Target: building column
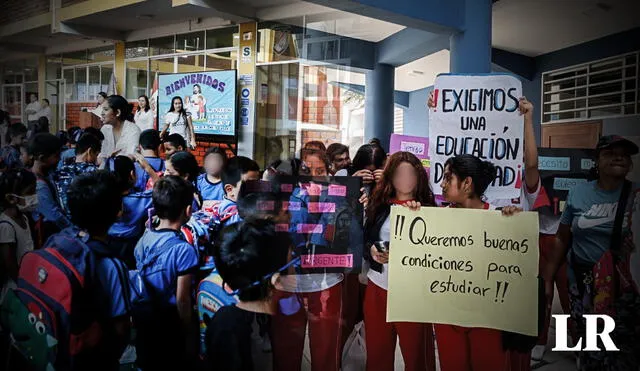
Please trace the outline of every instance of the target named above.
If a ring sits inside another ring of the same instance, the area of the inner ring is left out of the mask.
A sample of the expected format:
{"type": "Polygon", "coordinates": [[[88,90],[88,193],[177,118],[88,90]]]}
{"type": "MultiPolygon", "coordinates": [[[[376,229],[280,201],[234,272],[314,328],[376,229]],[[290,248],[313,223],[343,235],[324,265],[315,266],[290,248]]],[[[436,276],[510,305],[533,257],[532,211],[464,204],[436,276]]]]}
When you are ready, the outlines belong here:
{"type": "Polygon", "coordinates": [[[125,42],[117,41],[114,46],[115,54],[114,58],[115,68],[114,73],[116,80],[116,84],[114,94],[116,93],[124,97],[126,96],[125,75],[126,74],[125,67],[125,42]]]}
{"type": "Polygon", "coordinates": [[[394,129],[394,87],[395,69],[393,66],[385,64],[376,64],[373,70],[366,72],[365,105],[365,126],[364,131],[366,143],[373,138],[379,138],[384,149],[389,151],[389,145],[390,137],[394,129]]]}
{"type": "Polygon", "coordinates": [[[463,10],[465,13],[465,31],[452,35],[450,41],[450,73],[487,73],[491,72],[491,49],[492,9],[492,0],[465,0],[465,6],[463,10]]]}

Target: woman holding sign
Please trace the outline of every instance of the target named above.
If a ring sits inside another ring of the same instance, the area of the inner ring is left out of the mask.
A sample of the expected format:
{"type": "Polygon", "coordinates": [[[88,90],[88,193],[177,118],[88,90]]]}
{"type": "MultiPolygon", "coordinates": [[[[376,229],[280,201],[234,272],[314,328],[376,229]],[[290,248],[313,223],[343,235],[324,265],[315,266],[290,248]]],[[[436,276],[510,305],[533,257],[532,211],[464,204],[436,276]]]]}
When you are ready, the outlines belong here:
{"type": "Polygon", "coordinates": [[[390,214],[392,205],[402,205],[410,207],[435,206],[434,196],[429,186],[429,180],[419,159],[413,154],[406,152],[397,152],[389,158],[381,179],[373,192],[371,201],[367,208],[367,222],[365,227],[366,245],[370,247],[364,249],[365,259],[369,261],[370,267],[364,302],[364,321],[366,330],[367,370],[394,371],[394,360],[397,337],[399,339],[406,370],[435,370],[435,354],[431,324],[399,322],[390,323],[386,321],[388,280],[388,250],[390,238],[390,214]]]}
{"type": "MultiPolygon", "coordinates": [[[[503,331],[485,328],[471,328],[453,325],[435,324],[435,328],[441,371],[470,371],[481,370],[504,371],[511,369],[508,354],[503,345],[503,331]]],[[[496,167],[488,161],[483,161],[473,155],[458,155],[447,160],[441,186],[445,200],[453,207],[487,210],[496,210],[496,206],[483,201],[483,197],[486,190],[496,176],[496,167]]],[[[522,210],[513,206],[508,206],[502,209],[503,215],[511,215],[522,210]]]]}
{"type": "MultiPolygon", "coordinates": [[[[625,179],[633,166],[631,157],[640,151],[634,143],[619,136],[601,136],[596,149],[596,166],[597,180],[580,184],[569,192],[556,237],[556,244],[544,273],[547,298],[553,295],[553,279],[566,255],[568,262],[569,293],[571,302],[571,311],[583,346],[589,341],[585,338],[586,328],[584,314],[605,314],[613,318],[616,327],[609,336],[620,351],[579,352],[580,370],[637,370],[640,366],[640,295],[637,283],[632,276],[631,255],[635,248],[632,230],[632,216],[640,199],[640,187],[625,179]]],[[[567,344],[556,344],[556,347],[567,347],[567,344]]]]}

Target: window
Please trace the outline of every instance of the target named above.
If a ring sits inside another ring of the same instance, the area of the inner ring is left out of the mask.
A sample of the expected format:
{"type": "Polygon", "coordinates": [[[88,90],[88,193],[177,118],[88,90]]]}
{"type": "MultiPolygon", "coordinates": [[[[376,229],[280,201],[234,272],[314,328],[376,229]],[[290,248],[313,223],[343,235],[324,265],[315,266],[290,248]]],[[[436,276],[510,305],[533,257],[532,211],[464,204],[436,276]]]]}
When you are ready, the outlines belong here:
{"type": "Polygon", "coordinates": [[[394,133],[399,134],[403,134],[404,118],[404,109],[395,106],[394,111],[394,133]]]}
{"type": "Polygon", "coordinates": [[[138,96],[147,94],[148,65],[148,60],[126,62],[126,78],[127,84],[125,96],[132,99],[139,97],[138,96]]]}
{"type": "Polygon", "coordinates": [[[638,70],[640,53],[637,52],[549,72],[543,74],[542,83],[543,100],[542,122],[585,119],[612,116],[639,114],[638,105],[640,100],[638,88],[639,82],[638,70]]]}
{"type": "Polygon", "coordinates": [[[205,31],[200,31],[176,36],[176,52],[180,53],[183,52],[190,52],[197,51],[205,49],[205,31]]]}
{"type": "Polygon", "coordinates": [[[149,40],[149,47],[150,55],[156,55],[173,54],[175,51],[175,36],[169,36],[167,37],[158,38],[149,40]]]}

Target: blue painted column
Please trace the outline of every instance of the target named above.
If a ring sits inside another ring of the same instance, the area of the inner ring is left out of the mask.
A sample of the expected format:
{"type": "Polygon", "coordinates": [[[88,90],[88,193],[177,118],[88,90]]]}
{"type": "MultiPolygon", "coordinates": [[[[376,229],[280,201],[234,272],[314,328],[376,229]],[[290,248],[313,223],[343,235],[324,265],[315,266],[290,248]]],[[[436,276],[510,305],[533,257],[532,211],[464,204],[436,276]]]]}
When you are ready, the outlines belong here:
{"type": "Polygon", "coordinates": [[[451,73],[487,73],[491,72],[491,49],[492,9],[492,0],[464,0],[465,5],[463,9],[465,22],[464,31],[451,36],[450,43],[450,69],[451,73]]]}
{"type": "Polygon", "coordinates": [[[365,123],[364,134],[366,143],[373,138],[379,138],[384,149],[389,151],[389,145],[390,137],[394,129],[394,88],[395,70],[394,66],[383,64],[376,64],[373,70],[366,72],[365,105],[365,123]]]}

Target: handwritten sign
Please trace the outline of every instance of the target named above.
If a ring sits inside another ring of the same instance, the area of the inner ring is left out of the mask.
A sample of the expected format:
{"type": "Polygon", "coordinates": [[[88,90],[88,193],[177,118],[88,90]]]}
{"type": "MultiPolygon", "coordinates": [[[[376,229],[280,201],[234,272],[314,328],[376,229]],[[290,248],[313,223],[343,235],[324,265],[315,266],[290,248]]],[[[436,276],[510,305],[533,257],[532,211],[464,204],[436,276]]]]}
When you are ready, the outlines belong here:
{"type": "Polygon", "coordinates": [[[462,154],[470,154],[495,164],[498,171],[496,178],[485,193],[488,199],[506,199],[519,197],[521,183],[516,180],[522,178],[523,166],[523,117],[518,113],[519,99],[522,95],[521,82],[514,76],[505,74],[487,75],[452,75],[446,74],[437,76],[435,83],[434,98],[436,106],[430,114],[429,127],[430,138],[429,155],[431,162],[430,180],[435,194],[443,194],[440,186],[444,173],[444,163],[451,157],[462,154]]]}
{"type": "Polygon", "coordinates": [[[361,177],[339,177],[277,176],[269,182],[261,181],[245,182],[238,205],[238,209],[241,215],[275,211],[279,219],[288,223],[276,223],[276,232],[288,233],[294,246],[293,253],[301,258],[301,266],[298,273],[316,273],[329,272],[338,273],[351,272],[358,273],[361,268],[363,241],[363,208],[359,202],[361,183],[361,177]],[[251,194],[258,195],[255,205],[245,205],[244,200],[250,199],[251,194]]]}
{"type": "Polygon", "coordinates": [[[425,137],[411,136],[396,134],[392,134],[390,141],[390,152],[391,154],[402,151],[405,152],[410,152],[420,159],[425,170],[430,167],[429,154],[429,138],[425,137]]]}
{"type": "Polygon", "coordinates": [[[538,282],[538,217],[536,213],[525,212],[507,218],[497,211],[444,208],[423,208],[416,212],[403,207],[393,206],[391,214],[391,230],[387,322],[399,321],[450,324],[471,327],[484,327],[537,336],[538,282]]]}

